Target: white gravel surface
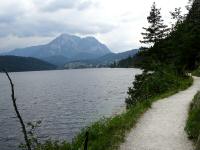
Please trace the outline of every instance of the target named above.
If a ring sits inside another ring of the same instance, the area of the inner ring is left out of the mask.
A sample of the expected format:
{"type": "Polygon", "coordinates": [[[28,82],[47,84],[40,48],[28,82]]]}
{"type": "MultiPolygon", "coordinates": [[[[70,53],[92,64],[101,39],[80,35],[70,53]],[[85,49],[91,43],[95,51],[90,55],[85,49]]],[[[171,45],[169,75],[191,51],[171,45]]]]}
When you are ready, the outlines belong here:
{"type": "Polygon", "coordinates": [[[192,150],[194,149],[191,141],[188,140],[187,135],[184,130],[185,125],[187,117],[189,105],[197,91],[200,90],[200,78],[194,77],[194,83],[191,87],[184,91],[182,91],[172,96],[168,97],[153,103],[151,110],[150,108],[141,118],[138,122],[135,128],[133,128],[131,132],[127,135],[125,143],[122,144],[120,148],[122,150],[192,150]]]}

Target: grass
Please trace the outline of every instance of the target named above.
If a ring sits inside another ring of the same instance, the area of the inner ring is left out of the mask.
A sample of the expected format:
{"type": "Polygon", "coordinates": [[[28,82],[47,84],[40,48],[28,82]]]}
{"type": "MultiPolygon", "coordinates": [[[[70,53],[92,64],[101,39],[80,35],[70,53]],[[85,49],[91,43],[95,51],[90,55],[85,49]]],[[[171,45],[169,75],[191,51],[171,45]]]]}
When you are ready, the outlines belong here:
{"type": "Polygon", "coordinates": [[[61,143],[57,142],[48,141],[44,144],[40,145],[37,150],[78,150],[78,149],[82,150],[83,149],[83,145],[85,138],[85,134],[87,130],[89,133],[89,138],[88,149],[91,150],[111,150],[118,149],[120,145],[125,139],[125,135],[134,127],[141,115],[149,109],[154,101],[167,97],[187,88],[191,85],[193,81],[191,77],[187,77],[182,80],[180,86],[175,88],[173,88],[161,94],[157,95],[153,97],[147,101],[143,101],[138,103],[123,113],[110,118],[104,118],[94,123],[88,127],[82,130],[79,135],[76,136],[70,144],[65,142],[61,143]]]}
{"type": "Polygon", "coordinates": [[[194,97],[190,107],[189,113],[185,129],[187,133],[189,138],[194,141],[197,145],[200,145],[200,141],[197,141],[199,136],[200,136],[200,90],[194,97]]]}

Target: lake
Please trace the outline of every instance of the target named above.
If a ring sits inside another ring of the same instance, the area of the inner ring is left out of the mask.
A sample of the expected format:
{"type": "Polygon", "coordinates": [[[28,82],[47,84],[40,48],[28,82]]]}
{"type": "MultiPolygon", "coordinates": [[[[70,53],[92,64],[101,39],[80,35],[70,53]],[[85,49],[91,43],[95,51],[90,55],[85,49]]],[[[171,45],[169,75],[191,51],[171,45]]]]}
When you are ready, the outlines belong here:
{"type": "MultiPolygon", "coordinates": [[[[113,69],[106,68],[102,69],[87,69],[46,71],[10,73],[12,79],[15,85],[17,103],[22,116],[26,122],[42,120],[41,126],[38,130],[38,135],[42,140],[50,138],[60,140],[65,140],[70,141],[82,128],[103,117],[108,117],[114,114],[121,112],[125,106],[124,102],[127,95],[128,88],[132,83],[136,74],[140,74],[142,70],[136,69],[113,69]]],[[[18,119],[17,119],[12,105],[10,88],[8,80],[4,74],[0,74],[0,150],[6,150],[17,149],[18,145],[23,141],[23,137],[18,119]]]]}

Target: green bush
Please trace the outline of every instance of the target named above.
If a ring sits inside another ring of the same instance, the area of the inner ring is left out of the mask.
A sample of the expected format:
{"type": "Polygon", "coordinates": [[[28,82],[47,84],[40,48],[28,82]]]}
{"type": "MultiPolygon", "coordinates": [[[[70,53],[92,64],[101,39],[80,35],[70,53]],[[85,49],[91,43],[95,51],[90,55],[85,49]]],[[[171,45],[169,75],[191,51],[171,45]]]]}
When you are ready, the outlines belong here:
{"type": "Polygon", "coordinates": [[[185,129],[188,134],[189,138],[195,141],[197,140],[199,135],[200,135],[200,92],[198,92],[194,97],[193,101],[192,101],[190,109],[188,118],[185,129]]]}
{"type": "Polygon", "coordinates": [[[134,82],[133,81],[133,86],[129,88],[128,93],[129,96],[128,97],[126,100],[127,108],[129,108],[141,101],[147,101],[151,98],[169,91],[173,91],[173,90],[181,88],[183,85],[184,87],[182,80],[189,78],[190,77],[182,76],[178,75],[173,69],[165,67],[165,69],[161,67],[159,68],[157,68],[156,71],[152,72],[150,72],[144,71],[143,74],[139,75],[137,75],[134,82]]]}

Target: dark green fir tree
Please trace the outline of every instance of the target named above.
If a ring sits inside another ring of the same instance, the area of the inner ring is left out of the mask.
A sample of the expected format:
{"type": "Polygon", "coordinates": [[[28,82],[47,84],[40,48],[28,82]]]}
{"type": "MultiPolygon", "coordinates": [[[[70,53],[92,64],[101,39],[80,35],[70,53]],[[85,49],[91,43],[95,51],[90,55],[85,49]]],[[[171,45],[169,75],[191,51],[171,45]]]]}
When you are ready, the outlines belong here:
{"type": "Polygon", "coordinates": [[[143,33],[142,32],[143,38],[144,39],[139,42],[146,44],[149,44],[153,46],[155,43],[160,41],[160,40],[165,38],[166,37],[167,37],[169,30],[168,26],[163,23],[164,22],[161,15],[161,9],[159,9],[156,7],[156,3],[154,2],[151,8],[150,14],[147,18],[149,25],[150,23],[149,27],[143,27],[143,29],[147,32],[143,33]]]}

